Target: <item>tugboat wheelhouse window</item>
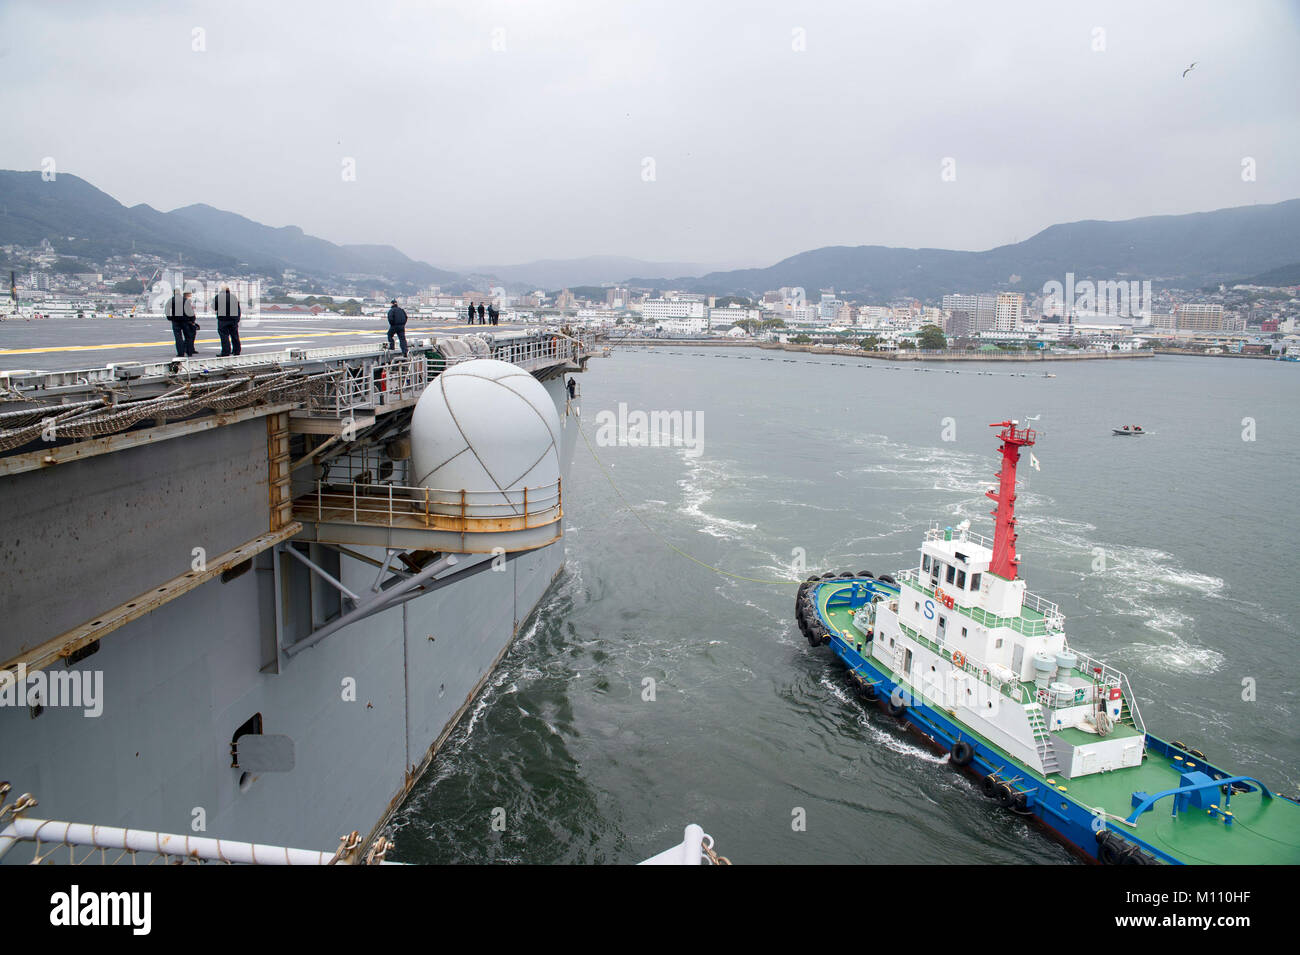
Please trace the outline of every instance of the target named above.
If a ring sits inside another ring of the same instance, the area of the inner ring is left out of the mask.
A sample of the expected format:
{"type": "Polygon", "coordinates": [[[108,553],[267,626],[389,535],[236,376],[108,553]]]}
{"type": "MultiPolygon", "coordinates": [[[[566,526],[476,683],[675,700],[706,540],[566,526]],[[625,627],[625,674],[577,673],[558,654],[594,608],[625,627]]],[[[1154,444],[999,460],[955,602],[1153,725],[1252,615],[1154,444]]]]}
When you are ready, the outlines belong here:
{"type": "Polygon", "coordinates": [[[950,584],[954,582],[955,574],[955,568],[951,565],[946,565],[946,582],[950,584]]]}
{"type": "Polygon", "coordinates": [[[957,573],[957,577],[956,584],[959,589],[965,589],[966,583],[966,572],[960,569],[957,573]]]}
{"type": "Polygon", "coordinates": [[[976,591],[980,590],[981,578],[981,573],[973,573],[971,577],[971,590],[976,591]]]}
{"type": "Polygon", "coordinates": [[[922,572],[928,572],[930,569],[931,562],[929,554],[924,554],[922,562],[922,572]]]}

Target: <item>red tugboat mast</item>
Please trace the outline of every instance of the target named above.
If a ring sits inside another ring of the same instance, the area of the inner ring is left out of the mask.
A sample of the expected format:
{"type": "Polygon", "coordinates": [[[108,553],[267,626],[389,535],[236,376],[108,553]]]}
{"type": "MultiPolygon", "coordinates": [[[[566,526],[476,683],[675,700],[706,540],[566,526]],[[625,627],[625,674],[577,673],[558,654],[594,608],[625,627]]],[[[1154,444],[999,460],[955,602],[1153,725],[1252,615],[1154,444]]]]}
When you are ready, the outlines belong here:
{"type": "Polygon", "coordinates": [[[1016,428],[1017,422],[1009,420],[989,425],[1002,430],[998,436],[1002,443],[1000,450],[1003,460],[997,476],[999,484],[997,494],[990,490],[985,494],[996,503],[997,507],[991,514],[995,520],[995,528],[993,554],[989,571],[1008,580],[1016,580],[1018,567],[1016,544],[1014,506],[1016,498],[1016,470],[1020,455],[1020,447],[1033,445],[1036,440],[1036,431],[1028,428],[1016,428]]]}

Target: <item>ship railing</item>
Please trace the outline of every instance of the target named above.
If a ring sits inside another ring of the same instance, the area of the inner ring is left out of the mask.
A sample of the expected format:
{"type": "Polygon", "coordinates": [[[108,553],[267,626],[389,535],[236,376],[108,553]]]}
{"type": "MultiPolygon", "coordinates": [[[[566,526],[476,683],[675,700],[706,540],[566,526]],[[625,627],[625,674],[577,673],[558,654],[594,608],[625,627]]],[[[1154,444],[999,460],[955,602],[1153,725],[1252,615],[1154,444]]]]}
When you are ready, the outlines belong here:
{"type": "MultiPolygon", "coordinates": [[[[1019,681],[1003,681],[998,679],[985,663],[963,655],[963,663],[956,668],[968,674],[1015,702],[1022,705],[1034,702],[1033,697],[1019,681]]],[[[952,650],[943,644],[933,640],[899,622],[899,628],[913,640],[952,663],[952,650]]]]}
{"type": "Polygon", "coordinates": [[[1069,648],[1078,658],[1077,666],[1080,671],[1088,674],[1098,686],[1105,688],[1118,687],[1127,705],[1135,728],[1145,735],[1145,726],[1129,681],[1126,674],[1074,648],[1069,648]]]}
{"type": "Polygon", "coordinates": [[[310,415],[342,418],[357,410],[392,404],[419,397],[431,379],[451,366],[488,356],[532,371],[562,363],[577,364],[596,349],[595,332],[579,330],[571,334],[558,331],[540,332],[525,338],[508,339],[493,343],[486,354],[472,352],[458,355],[427,357],[418,345],[413,344],[409,358],[397,358],[385,363],[356,366],[344,365],[314,382],[308,396],[307,409],[310,415]]]}
{"type": "MultiPolygon", "coordinates": [[[[953,610],[984,626],[992,628],[1005,627],[1027,636],[1044,636],[1051,632],[1064,631],[1065,618],[1053,604],[1039,600],[1040,604],[1053,609],[1050,615],[1045,613],[1042,619],[1030,620],[1023,617],[1001,617],[977,606],[966,606],[960,603],[955,603],[953,610]]],[[[894,574],[897,583],[906,583],[927,596],[935,597],[935,590],[921,582],[919,573],[914,567],[894,574]]]]}
{"type": "MultiPolygon", "coordinates": [[[[581,330],[571,333],[550,330],[529,333],[527,337],[505,339],[491,343],[486,354],[473,352],[462,354],[440,356],[432,360],[431,371],[434,376],[452,366],[480,358],[488,357],[514,364],[531,372],[560,363],[577,364],[585,357],[595,352],[596,336],[594,332],[581,330]]],[[[467,326],[470,335],[475,334],[474,326],[467,326]]]]}
{"type": "Polygon", "coordinates": [[[1048,630],[1064,630],[1064,616],[1061,612],[1058,604],[1044,599],[1032,593],[1026,591],[1023,595],[1022,606],[1027,606],[1043,615],[1048,630]]]}
{"type": "Polygon", "coordinates": [[[968,529],[954,528],[941,525],[937,522],[932,522],[925,539],[929,541],[954,541],[971,542],[991,550],[993,549],[993,540],[981,534],[973,532],[968,529]]]}
{"type": "Polygon", "coordinates": [[[12,815],[8,824],[0,830],[0,859],[16,848],[14,858],[29,864],[47,863],[81,865],[137,865],[159,863],[168,865],[235,864],[256,865],[397,865],[383,858],[391,845],[383,836],[367,850],[357,833],[343,837],[337,851],[310,850],[170,833],[48,820],[12,815]]]}
{"type": "Polygon", "coordinates": [[[429,376],[428,362],[423,354],[412,354],[409,358],[399,359],[383,364],[345,365],[313,382],[308,394],[307,409],[310,415],[342,418],[356,410],[394,403],[419,396],[427,385],[429,376]]]}
{"type": "Polygon", "coordinates": [[[524,530],[554,523],[562,517],[562,478],[551,484],[508,490],[454,490],[386,484],[356,483],[341,485],[317,480],[315,491],[294,500],[294,517],[318,522],[345,523],[472,533],[487,533],[524,530]]]}

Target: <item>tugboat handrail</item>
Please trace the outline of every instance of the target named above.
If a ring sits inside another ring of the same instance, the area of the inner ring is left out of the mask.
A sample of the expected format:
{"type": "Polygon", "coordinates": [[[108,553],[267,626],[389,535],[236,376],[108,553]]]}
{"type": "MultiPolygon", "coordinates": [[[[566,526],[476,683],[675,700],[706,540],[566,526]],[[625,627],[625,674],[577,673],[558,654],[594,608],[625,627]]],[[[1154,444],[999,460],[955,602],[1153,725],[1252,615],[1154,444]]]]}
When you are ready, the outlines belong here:
{"type": "Polygon", "coordinates": [[[971,542],[992,550],[994,543],[993,539],[967,529],[945,527],[940,525],[936,522],[932,522],[931,526],[927,531],[925,539],[929,541],[956,541],[971,542]]]}
{"type": "MultiPolygon", "coordinates": [[[[1000,692],[1009,699],[1022,705],[1035,702],[1027,691],[1019,682],[1005,682],[997,680],[986,665],[979,661],[969,657],[963,657],[964,662],[958,669],[973,676],[981,682],[1000,692]]],[[[951,662],[951,650],[900,622],[897,626],[910,638],[943,657],[951,662]]]]}
{"type": "Polygon", "coordinates": [[[1136,729],[1145,734],[1145,727],[1138,708],[1137,702],[1126,674],[1076,648],[1069,648],[1077,657],[1079,670],[1091,674],[1098,684],[1104,686],[1115,686],[1119,688],[1126,702],[1136,729]]]}
{"type": "MultiPolygon", "coordinates": [[[[1027,620],[1023,617],[1001,617],[980,607],[955,604],[952,609],[983,625],[990,627],[1007,627],[1026,636],[1043,636],[1052,631],[1063,630],[1065,619],[1056,605],[1026,592],[1026,603],[1032,598],[1031,608],[1043,613],[1043,620],[1027,620]]],[[[906,583],[930,597],[935,597],[935,591],[919,582],[919,573],[914,567],[896,573],[895,578],[900,583],[906,583]]]]}

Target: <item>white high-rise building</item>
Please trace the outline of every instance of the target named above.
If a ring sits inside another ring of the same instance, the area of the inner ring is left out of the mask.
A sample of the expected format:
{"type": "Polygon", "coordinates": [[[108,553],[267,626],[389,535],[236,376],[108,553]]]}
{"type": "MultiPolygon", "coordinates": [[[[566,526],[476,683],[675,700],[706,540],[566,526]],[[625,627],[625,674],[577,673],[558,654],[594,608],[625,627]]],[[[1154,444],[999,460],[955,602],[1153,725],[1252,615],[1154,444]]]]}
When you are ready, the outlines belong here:
{"type": "Polygon", "coordinates": [[[1024,293],[1012,292],[1002,292],[997,295],[995,307],[995,319],[994,328],[999,331],[1014,331],[1020,329],[1024,303],[1024,293]]]}
{"type": "Polygon", "coordinates": [[[691,301],[676,299],[647,299],[642,304],[642,315],[647,322],[666,321],[672,319],[706,319],[706,307],[704,301],[691,301]]]}

